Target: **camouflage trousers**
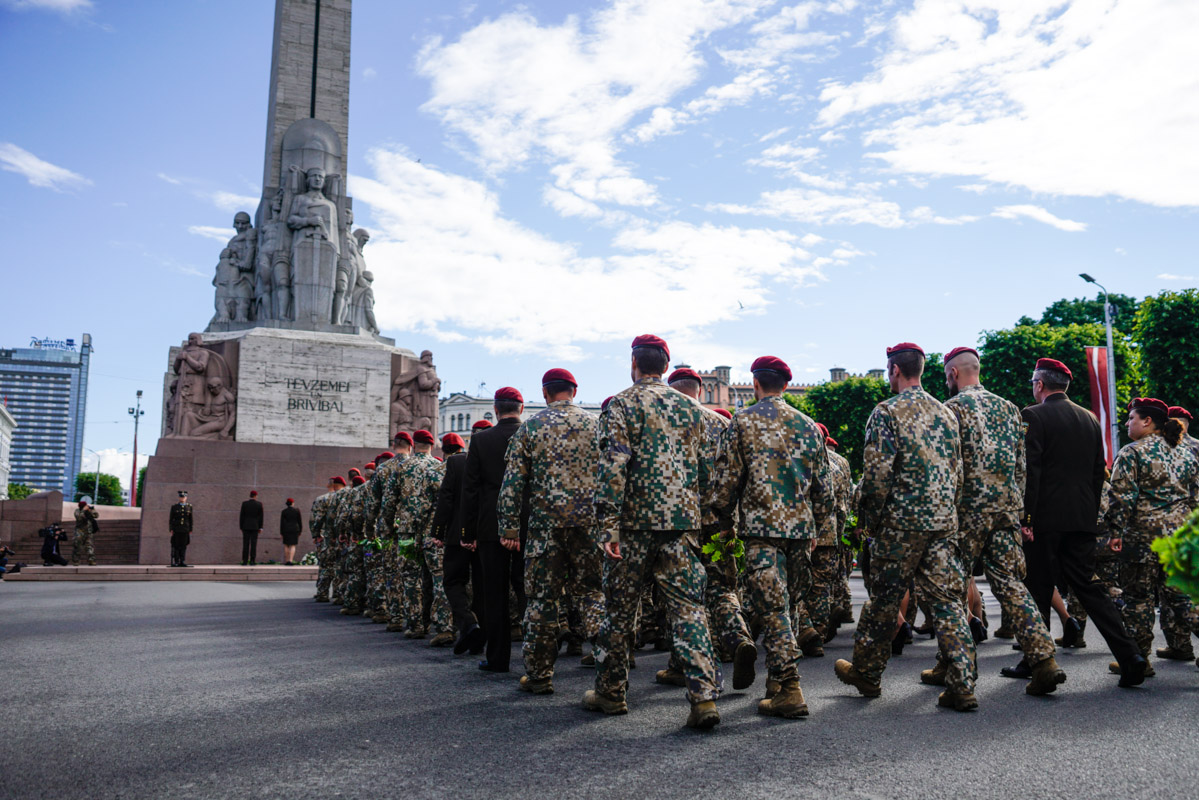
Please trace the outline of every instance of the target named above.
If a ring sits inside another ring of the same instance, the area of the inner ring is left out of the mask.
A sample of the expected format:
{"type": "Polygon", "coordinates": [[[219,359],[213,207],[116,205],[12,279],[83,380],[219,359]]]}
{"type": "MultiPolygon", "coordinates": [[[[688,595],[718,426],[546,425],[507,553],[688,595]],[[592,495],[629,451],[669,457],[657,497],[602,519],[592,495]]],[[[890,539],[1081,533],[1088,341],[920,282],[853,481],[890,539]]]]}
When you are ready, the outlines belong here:
{"type": "Polygon", "coordinates": [[[1199,636],[1199,610],[1188,595],[1165,584],[1164,578],[1159,598],[1161,626],[1169,646],[1185,652],[1193,651],[1191,635],[1199,636]]]}
{"type": "Polygon", "coordinates": [[[928,601],[937,635],[939,647],[949,658],[946,682],[948,688],[957,693],[973,693],[977,676],[974,645],[962,599],[964,595],[964,575],[956,550],[952,531],[904,531],[882,527],[871,541],[870,598],[863,607],[856,631],[853,664],[863,676],[872,681],[880,681],[891,653],[891,643],[896,631],[900,603],[912,580],[928,601]]]}
{"type": "Polygon", "coordinates": [[[1155,602],[1160,598],[1162,625],[1168,644],[1182,650],[1192,650],[1190,637],[1196,630],[1195,610],[1189,596],[1165,585],[1162,567],[1155,554],[1145,548],[1149,556],[1121,562],[1120,567],[1121,586],[1125,603],[1123,618],[1127,631],[1136,641],[1142,655],[1148,659],[1152,651],[1155,623],[1155,602]]]}
{"type": "Polygon", "coordinates": [[[854,550],[842,543],[838,543],[837,550],[841,558],[838,580],[834,583],[831,601],[832,608],[836,610],[850,610],[852,606],[852,601],[849,582],[849,578],[852,572],[855,557],[854,550]]]}
{"type": "Polygon", "coordinates": [[[523,625],[523,657],[527,674],[533,681],[552,678],[559,646],[558,636],[564,622],[559,612],[564,592],[568,591],[579,612],[582,638],[594,642],[602,621],[605,607],[601,576],[603,565],[602,553],[587,528],[563,527],[549,530],[530,530],[525,545],[525,588],[527,602],[523,625]]]}
{"type": "Polygon", "coordinates": [[[345,587],[342,594],[344,605],[351,610],[362,609],[365,597],[364,546],[355,540],[346,550],[344,567],[345,579],[345,587]]]}
{"type": "Polygon", "coordinates": [[[595,687],[597,692],[611,699],[624,700],[628,687],[629,654],[636,632],[636,615],[642,587],[652,576],[673,634],[673,651],[681,662],[690,701],[696,703],[716,699],[721,682],[720,663],[715,657],[704,613],[704,596],[706,581],[697,531],[648,531],[626,530],[621,533],[621,559],[604,559],[603,582],[606,605],[606,613],[597,638],[596,657],[598,667],[595,687]]]}
{"type": "MultiPolygon", "coordinates": [[[[1029,665],[1035,665],[1055,654],[1055,646],[1050,632],[1024,582],[1026,566],[1020,530],[1002,515],[986,513],[965,513],[960,515],[957,545],[963,573],[980,558],[990,588],[1000,605],[1004,616],[1029,665]]],[[[914,610],[907,616],[914,619],[914,610]]]]}
{"type": "Polygon", "coordinates": [[[791,599],[803,596],[811,582],[811,566],[809,552],[811,541],[807,539],[749,538],[745,542],[746,576],[747,587],[754,607],[758,611],[766,654],[765,658],[769,677],[779,681],[798,678],[797,662],[801,656],[797,640],[798,631],[792,627],[798,604],[791,599]]]}
{"type": "Polygon", "coordinates": [[[329,596],[333,573],[328,540],[323,538],[315,547],[319,567],[316,585],[317,596],[327,599],[329,596]]]}
{"type": "MultiPolygon", "coordinates": [[[[712,561],[710,556],[701,554],[704,564],[707,581],[705,593],[705,602],[710,633],[717,656],[731,659],[737,648],[743,641],[752,641],[743,612],[739,586],[741,577],[735,559],[723,558],[718,562],[712,561]]],[[[675,656],[673,648],[669,666],[682,672],[682,662],[675,656]]]]}
{"type": "Polygon", "coordinates": [[[385,552],[384,571],[385,580],[384,587],[384,610],[388,617],[389,623],[403,625],[405,621],[403,589],[403,580],[401,574],[401,557],[396,543],[393,539],[385,552]]]}
{"type": "Polygon", "coordinates": [[[834,596],[842,579],[844,563],[843,555],[836,546],[816,546],[811,552],[811,585],[805,596],[805,604],[809,612],[812,626],[823,635],[828,628],[829,620],[834,604],[834,596]]]}
{"type": "Polygon", "coordinates": [[[391,622],[399,622],[405,625],[408,631],[423,634],[427,632],[423,616],[423,566],[421,560],[397,555],[398,577],[397,593],[398,601],[398,615],[393,615],[391,622]]]}
{"type": "Polygon", "coordinates": [[[386,542],[383,549],[372,549],[364,553],[364,560],[366,576],[366,584],[365,607],[372,615],[383,611],[385,590],[387,555],[386,542]]]}
{"type": "Polygon", "coordinates": [[[435,635],[439,633],[453,631],[452,616],[447,595],[444,589],[444,544],[438,544],[428,537],[424,544],[424,567],[431,578],[431,590],[429,624],[429,632],[435,635]]]}
{"type": "Polygon", "coordinates": [[[71,564],[75,566],[81,565],[85,559],[89,565],[96,565],[94,543],[94,533],[90,530],[76,529],[74,533],[71,564]]]}

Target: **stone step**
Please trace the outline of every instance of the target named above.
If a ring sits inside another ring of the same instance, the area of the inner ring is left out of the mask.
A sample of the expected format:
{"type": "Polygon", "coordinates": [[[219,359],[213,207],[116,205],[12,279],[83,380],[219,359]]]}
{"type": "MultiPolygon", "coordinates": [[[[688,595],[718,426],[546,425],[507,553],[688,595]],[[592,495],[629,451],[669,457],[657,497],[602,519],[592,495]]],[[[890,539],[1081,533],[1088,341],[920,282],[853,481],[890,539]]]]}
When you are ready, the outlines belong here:
{"type": "Polygon", "coordinates": [[[315,566],[288,567],[280,565],[239,566],[225,565],[199,565],[192,567],[177,568],[164,566],[134,565],[101,565],[97,566],[80,566],[52,567],[30,566],[23,568],[20,573],[3,575],[5,581],[264,581],[315,581],[319,569],[315,566]]]}

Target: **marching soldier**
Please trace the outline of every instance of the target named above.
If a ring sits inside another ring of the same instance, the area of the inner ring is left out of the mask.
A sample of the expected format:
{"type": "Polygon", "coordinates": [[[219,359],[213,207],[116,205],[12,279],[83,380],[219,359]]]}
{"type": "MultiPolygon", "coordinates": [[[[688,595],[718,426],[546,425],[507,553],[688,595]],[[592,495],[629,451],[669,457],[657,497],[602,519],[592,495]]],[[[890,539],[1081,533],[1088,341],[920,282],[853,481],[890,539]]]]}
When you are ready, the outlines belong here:
{"type": "Polygon", "coordinates": [[[560,612],[562,593],[570,586],[582,615],[582,634],[594,644],[604,611],[601,575],[602,557],[592,535],[594,522],[595,466],[597,459],[597,417],[573,404],[578,385],[573,375],[565,369],[551,369],[542,376],[542,393],[548,407],[522,423],[508,444],[504,477],[497,504],[502,546],[515,553],[521,549],[522,512],[527,501],[529,509],[525,555],[526,604],[523,653],[526,672],[520,679],[519,688],[536,695],[553,693],[552,679],[559,646],[560,612]]]}
{"type": "Polygon", "coordinates": [[[894,396],[878,404],[868,419],[865,436],[863,476],[858,489],[858,537],[871,536],[870,596],[858,621],[852,662],[840,658],[835,665],[836,676],[868,698],[881,695],[881,677],[890,656],[901,601],[912,578],[931,606],[938,637],[949,658],[945,691],[938,697],[938,705],[965,712],[978,709],[975,695],[975,649],[963,604],[964,575],[953,545],[957,524],[956,509],[963,481],[957,417],[920,387],[925,359],[923,349],[907,341],[887,349],[887,375],[894,396]]]}
{"type": "MultiPolygon", "coordinates": [[[[426,626],[423,619],[422,596],[422,560],[428,556],[425,550],[425,534],[431,526],[436,497],[441,482],[443,465],[431,456],[434,439],[430,431],[418,430],[412,435],[415,453],[404,461],[392,476],[394,487],[389,486],[398,498],[395,512],[394,525],[398,541],[411,540],[414,554],[399,557],[400,599],[399,617],[392,617],[392,625],[402,621],[405,627],[405,638],[422,639],[426,637],[426,626]]],[[[435,597],[430,623],[437,635],[450,630],[448,606],[443,593],[440,604],[435,597]]],[[[453,643],[452,634],[448,642],[453,643]]]]}
{"type": "Polygon", "coordinates": [[[773,355],[756,358],[751,367],[756,403],[740,411],[731,422],[719,457],[711,503],[728,531],[734,513],[739,514],[739,533],[744,539],[747,587],[762,624],[768,672],[766,696],[758,705],[759,714],[789,718],[807,717],[809,711],[799,684],[797,665],[805,642],[821,643],[821,634],[811,627],[796,632],[792,627],[792,608],[807,590],[811,580],[809,554],[812,542],[834,514],[834,495],[824,435],[813,421],[781,398],[792,375],[787,364],[773,355]]]}
{"type": "Polygon", "coordinates": [[[377,536],[377,519],[380,512],[383,486],[386,479],[385,470],[386,463],[395,456],[391,451],[385,451],[376,456],[372,468],[373,472],[367,486],[364,509],[363,537],[374,539],[377,545],[372,545],[364,554],[364,564],[366,576],[366,593],[364,605],[364,616],[369,616],[373,622],[382,623],[387,621],[383,610],[386,558],[385,540],[377,536]]]}
{"type": "Polygon", "coordinates": [[[328,515],[333,493],[345,485],[344,477],[336,476],[330,478],[326,486],[326,493],[319,496],[314,500],[309,517],[309,527],[316,548],[319,568],[314,598],[315,602],[329,602],[329,593],[332,580],[332,567],[331,544],[333,540],[332,527],[329,522],[328,515]]]}
{"type": "Polygon", "coordinates": [[[345,573],[346,579],[346,587],[343,597],[345,605],[341,611],[343,615],[355,616],[362,614],[365,601],[365,574],[363,536],[363,523],[365,514],[367,491],[367,482],[374,472],[369,466],[363,468],[367,474],[354,475],[351,480],[353,484],[345,501],[340,505],[337,523],[339,532],[348,542],[345,573]]]}
{"type": "Polygon", "coordinates": [[[376,537],[384,540],[388,544],[384,554],[385,562],[384,613],[388,619],[387,632],[401,632],[405,631],[402,606],[402,583],[400,575],[400,563],[395,526],[396,511],[401,498],[399,494],[398,471],[411,454],[413,445],[412,435],[402,431],[396,434],[393,440],[393,447],[396,455],[386,463],[385,469],[377,471],[383,473],[380,498],[380,508],[376,521],[376,537]]]}
{"type": "Polygon", "coordinates": [[[826,518],[814,543],[811,555],[812,585],[805,599],[813,627],[825,642],[831,640],[835,634],[838,623],[833,617],[833,601],[843,577],[843,561],[841,535],[845,527],[852,491],[852,478],[850,464],[834,450],[837,444],[823,424],[816,423],[823,436],[829,462],[834,511],[826,518]]]}
{"type": "Polygon", "coordinates": [[[185,563],[186,549],[190,542],[190,534],[193,529],[193,507],[187,502],[188,493],[181,489],[178,493],[179,501],[170,508],[169,523],[172,567],[185,567],[190,566],[185,563]]]}
{"type": "Polygon", "coordinates": [[[628,666],[640,589],[653,576],[672,627],[674,651],[683,665],[691,709],[686,725],[709,730],[721,721],[715,703],[720,683],[720,669],[711,644],[704,608],[705,575],[698,538],[703,497],[708,488],[710,468],[703,456],[705,437],[702,415],[696,403],[665,386],[661,377],[670,361],[666,342],[655,335],[641,335],[632,341],[631,373],[634,385],[615,396],[601,416],[599,475],[595,501],[598,527],[607,562],[603,571],[607,613],[598,638],[596,689],[585,692],[583,707],[609,714],[627,714],[628,666]]]}

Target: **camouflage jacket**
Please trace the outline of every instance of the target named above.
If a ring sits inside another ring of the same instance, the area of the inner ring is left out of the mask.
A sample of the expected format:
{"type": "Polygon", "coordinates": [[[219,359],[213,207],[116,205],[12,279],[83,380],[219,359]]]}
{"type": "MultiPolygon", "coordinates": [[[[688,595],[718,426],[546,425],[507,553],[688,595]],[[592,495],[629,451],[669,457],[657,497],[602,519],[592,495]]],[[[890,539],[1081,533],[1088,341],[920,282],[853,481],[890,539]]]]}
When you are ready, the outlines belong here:
{"type": "Polygon", "coordinates": [[[444,463],[427,454],[415,454],[406,459],[399,470],[394,473],[399,501],[396,508],[394,525],[397,536],[402,539],[411,538],[421,545],[432,522],[438,492],[444,473],[444,463]]]}
{"type": "Polygon", "coordinates": [[[815,538],[831,516],[835,518],[833,481],[823,434],[811,419],[785,402],[781,396],[769,396],[740,411],[728,426],[718,460],[710,501],[721,521],[729,520],[739,508],[739,536],[799,539],[815,538]]]}
{"type": "Polygon", "coordinates": [[[659,377],[643,377],[640,381],[615,396],[601,415],[599,423],[599,464],[595,502],[600,541],[619,541],[621,530],[666,531],[698,530],[701,526],[701,497],[708,489],[711,467],[702,455],[705,447],[705,432],[701,407],[690,398],[666,386],[659,377]]]}
{"type": "Polygon", "coordinates": [[[346,489],[338,505],[337,513],[334,522],[334,529],[339,537],[347,537],[351,543],[359,541],[363,538],[363,530],[362,526],[366,492],[366,483],[346,489]]]}
{"type": "Polygon", "coordinates": [[[954,531],[957,524],[956,506],[961,493],[962,469],[957,419],[950,411],[920,387],[910,387],[878,404],[867,421],[863,459],[863,473],[858,489],[858,526],[868,535],[874,535],[882,528],[916,531],[954,531]]]}
{"type": "Polygon", "coordinates": [[[397,509],[400,499],[398,473],[402,465],[411,455],[397,455],[378,468],[372,481],[374,489],[378,490],[378,508],[375,520],[375,537],[391,540],[395,535],[394,523],[397,509]]]}
{"type": "Polygon", "coordinates": [[[1124,447],[1118,452],[1112,471],[1111,484],[1108,494],[1109,505],[1105,517],[1110,536],[1123,536],[1125,557],[1138,562],[1152,555],[1147,546],[1157,538],[1171,533],[1183,524],[1195,504],[1196,483],[1199,479],[1199,462],[1186,446],[1170,447],[1163,437],[1155,434],[1147,436],[1124,447]]]}
{"type": "Polygon", "coordinates": [[[1002,514],[1006,525],[1017,526],[1022,512],[1026,468],[1025,443],[1025,425],[1019,409],[1012,403],[988,391],[979,384],[964,388],[944,404],[958,418],[963,478],[959,511],[965,513],[982,512],[1002,514]]]}
{"type": "Polygon", "coordinates": [[[313,502],[311,509],[309,520],[309,529],[313,538],[319,538],[325,535],[326,518],[329,504],[332,497],[332,492],[327,492],[317,497],[313,502]]]}
{"type": "Polygon", "coordinates": [[[74,512],[75,526],[76,531],[90,532],[92,528],[92,521],[99,517],[98,513],[90,509],[77,507],[74,512]]]}
{"type": "Polygon", "coordinates": [[[828,454],[834,502],[834,513],[828,517],[820,530],[816,545],[821,546],[835,546],[840,543],[841,535],[845,529],[846,523],[851,506],[853,492],[852,471],[848,460],[833,450],[828,450],[828,454]]]}
{"type": "Polygon", "coordinates": [[[598,417],[566,400],[554,402],[521,424],[508,443],[504,476],[497,502],[498,523],[501,536],[505,538],[520,538],[522,505],[527,501],[529,510],[528,530],[531,536],[538,532],[560,527],[592,527],[595,519],[594,501],[598,455],[597,437],[598,417]]]}
{"type": "Polygon", "coordinates": [[[1186,447],[1199,459],[1199,439],[1189,435],[1189,433],[1187,433],[1182,436],[1181,444],[1186,447]]]}

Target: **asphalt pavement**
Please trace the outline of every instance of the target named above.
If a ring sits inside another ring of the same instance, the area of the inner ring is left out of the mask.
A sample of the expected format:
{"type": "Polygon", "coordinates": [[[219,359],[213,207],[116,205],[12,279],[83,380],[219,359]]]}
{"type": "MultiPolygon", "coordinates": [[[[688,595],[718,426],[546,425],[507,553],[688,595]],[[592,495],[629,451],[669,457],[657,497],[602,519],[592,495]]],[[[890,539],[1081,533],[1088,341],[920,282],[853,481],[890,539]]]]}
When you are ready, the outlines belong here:
{"type": "Polygon", "coordinates": [[[1138,689],[1120,690],[1106,668],[1111,657],[1096,632],[1087,630],[1088,649],[1058,654],[1069,680],[1052,698],[1025,697],[1023,683],[999,677],[999,668],[1019,659],[1007,641],[992,639],[979,648],[981,710],[971,715],[935,708],[937,689],[919,684],[918,671],[933,664],[935,642],[919,638],[885,672],[882,698],[866,700],[835,679],[832,662],[851,653],[849,628],[827,646],[825,658],[801,661],[801,681],[812,715],[797,722],[762,718],[754,712],[763,690],[761,654],[758,682],[746,692],[727,690],[719,705],[723,724],[708,734],[683,728],[687,707],[682,690],[653,684],[654,671],[666,666],[667,654],[640,650],[625,717],[606,717],[580,709],[579,702],[595,675],[572,659],[560,659],[554,695],[534,697],[518,692],[519,645],[509,675],[481,674],[474,659],[384,632],[384,627],[313,602],[307,583],[0,583],[0,798],[373,798],[392,797],[525,798],[722,797],[945,798],[1199,798],[1199,672],[1194,663],[1157,662],[1157,676],[1138,689]]]}

